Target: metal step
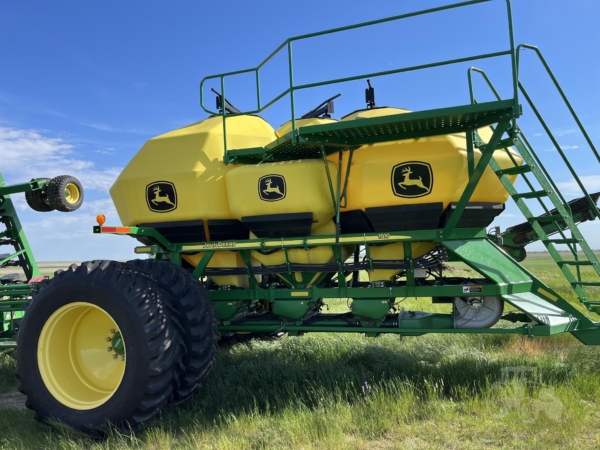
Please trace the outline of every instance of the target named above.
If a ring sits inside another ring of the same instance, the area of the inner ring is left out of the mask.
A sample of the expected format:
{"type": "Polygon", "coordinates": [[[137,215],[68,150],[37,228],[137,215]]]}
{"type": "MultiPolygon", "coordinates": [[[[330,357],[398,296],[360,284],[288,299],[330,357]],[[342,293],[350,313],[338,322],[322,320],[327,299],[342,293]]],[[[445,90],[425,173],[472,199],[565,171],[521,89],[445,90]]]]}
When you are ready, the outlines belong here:
{"type": "MultiPolygon", "coordinates": [[[[521,82],[519,80],[518,87],[537,118],[558,150],[567,168],[582,189],[583,196],[567,203],[565,198],[560,194],[559,187],[553,180],[528,140],[515,123],[509,133],[510,139],[505,139],[498,144],[499,148],[512,142],[524,161],[522,167],[512,158],[514,166],[503,170],[492,157],[490,164],[501,182],[526,218],[526,222],[507,229],[502,235],[504,244],[512,244],[513,250],[518,250],[539,239],[543,243],[582,303],[591,311],[600,314],[600,302],[589,302],[582,286],[600,286],[600,281],[581,281],[581,267],[592,267],[595,273],[594,280],[600,280],[600,263],[576,224],[600,218],[600,212],[596,206],[600,193],[588,193],[583,187],[577,174],[568,160],[521,82]],[[574,258],[579,258],[578,247],[583,251],[585,260],[564,260],[556,248],[555,244],[568,244],[574,258]],[[519,193],[506,175],[522,175],[531,193],[519,193]],[[547,213],[535,217],[524,199],[537,199],[547,213]],[[537,191],[526,175],[530,171],[542,189],[537,191]],[[549,211],[542,197],[550,200],[555,208],[549,211]],[[561,233],[554,240],[548,237],[555,233],[561,233]],[[570,238],[565,233],[566,229],[570,230],[570,238]]],[[[600,157],[573,109],[537,48],[525,46],[536,51],[547,72],[586,139],[597,160],[600,161],[600,157]]],[[[492,92],[499,101],[500,96],[483,71],[474,69],[483,76],[492,92]]],[[[583,342],[593,342],[582,334],[577,337],[583,342]]],[[[475,141],[481,146],[477,133],[473,133],[475,141]]],[[[475,101],[471,85],[471,98],[475,101]]],[[[471,84],[471,70],[468,77],[471,84]]]]}
{"type": "Polygon", "coordinates": [[[564,239],[548,239],[546,240],[542,239],[543,244],[575,244],[579,243],[579,240],[574,238],[568,238],[564,239]]]}
{"type": "Polygon", "coordinates": [[[497,150],[503,150],[509,147],[513,147],[515,143],[515,139],[511,137],[511,138],[502,139],[498,143],[495,148],[497,150]]]}
{"type": "Polygon", "coordinates": [[[510,168],[502,169],[496,172],[499,176],[506,175],[518,175],[527,173],[532,171],[532,169],[529,165],[525,164],[524,165],[512,167],[510,168]]]}
{"type": "Polygon", "coordinates": [[[562,221],[564,220],[563,216],[559,215],[544,215],[542,216],[532,217],[528,218],[529,223],[530,222],[534,221],[541,222],[555,222],[562,221]]]}
{"type": "Polygon", "coordinates": [[[567,260],[563,260],[561,261],[556,261],[559,266],[567,265],[580,266],[593,266],[594,264],[590,261],[585,261],[567,260]]]}
{"type": "Polygon", "coordinates": [[[537,198],[546,197],[549,195],[547,191],[543,190],[538,190],[540,191],[534,191],[526,193],[517,193],[512,195],[513,200],[522,199],[530,199],[537,198]]]}

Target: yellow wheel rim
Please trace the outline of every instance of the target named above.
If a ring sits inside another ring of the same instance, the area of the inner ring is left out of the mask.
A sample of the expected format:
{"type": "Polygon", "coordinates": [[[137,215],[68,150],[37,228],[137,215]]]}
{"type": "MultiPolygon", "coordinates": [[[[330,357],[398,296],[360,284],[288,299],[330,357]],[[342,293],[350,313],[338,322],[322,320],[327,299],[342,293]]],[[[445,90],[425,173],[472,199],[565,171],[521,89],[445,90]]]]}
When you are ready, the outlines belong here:
{"type": "Polygon", "coordinates": [[[64,193],[66,199],[68,203],[72,204],[76,204],[79,200],[80,196],[80,191],[76,184],[70,183],[68,183],[65,187],[64,193]]]}
{"type": "Polygon", "coordinates": [[[115,321],[105,310],[93,304],[82,302],[77,302],[63,306],[52,314],[44,325],[38,341],[38,363],[42,379],[50,393],[62,404],[72,409],[87,410],[95,408],[105,403],[114,395],[121,383],[125,372],[125,346],[115,321]]]}

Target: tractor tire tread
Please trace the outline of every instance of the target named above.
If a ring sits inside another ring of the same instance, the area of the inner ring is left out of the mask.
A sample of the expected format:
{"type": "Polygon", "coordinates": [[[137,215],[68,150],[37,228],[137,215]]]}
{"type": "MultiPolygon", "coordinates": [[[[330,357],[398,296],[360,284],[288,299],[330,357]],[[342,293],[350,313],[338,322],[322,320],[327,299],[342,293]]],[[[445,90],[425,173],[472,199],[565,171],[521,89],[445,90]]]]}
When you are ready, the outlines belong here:
{"type": "Polygon", "coordinates": [[[203,383],[214,365],[216,355],[218,347],[217,343],[220,337],[218,330],[218,320],[211,300],[208,293],[196,278],[186,270],[168,261],[149,259],[144,260],[132,260],[127,263],[156,280],[165,291],[170,294],[172,301],[172,306],[179,314],[181,325],[184,331],[184,340],[186,351],[183,361],[184,369],[180,374],[180,383],[171,402],[179,403],[190,397],[203,383]]]}
{"type": "MultiPolygon", "coordinates": [[[[31,191],[25,192],[25,198],[28,205],[31,209],[37,212],[50,212],[54,210],[54,209],[44,197],[41,190],[31,191]]],[[[47,184],[51,180],[48,178],[37,178],[44,180],[47,184]]]]}
{"type": "Polygon", "coordinates": [[[47,187],[47,193],[48,201],[53,208],[61,212],[71,212],[77,210],[81,205],[83,203],[84,195],[83,189],[81,183],[75,177],[68,175],[61,175],[50,180],[47,187]],[[71,204],[67,203],[64,197],[64,188],[68,182],[75,184],[79,187],[80,193],[80,197],[77,203],[71,204]]]}
{"type": "MultiPolygon", "coordinates": [[[[53,412],[46,392],[44,400],[39,394],[40,388],[35,386],[32,378],[19,361],[19,372],[23,374],[19,391],[27,396],[26,406],[36,412],[36,418],[45,421],[52,418],[61,419],[73,427],[85,431],[96,431],[99,426],[109,422],[125,430],[129,429],[154,416],[171,400],[180,383],[180,375],[185,348],[182,337],[177,325],[177,317],[171,315],[163,303],[168,301],[168,295],[154,282],[131,266],[115,261],[92,261],[70,266],[67,270],[56,272],[54,278],[42,281],[39,291],[34,291],[31,307],[32,313],[25,316],[18,338],[18,348],[27,348],[24,343],[28,338],[28,320],[33,321],[40,302],[52,300],[43,294],[54,287],[63,288],[73,282],[92,287],[100,286],[118,290],[124,300],[132,306],[141,324],[148,350],[149,360],[143,389],[139,398],[132,398],[127,411],[105,411],[103,416],[99,418],[102,423],[90,423],[78,418],[89,411],[64,411],[60,414],[53,412]]],[[[111,400],[119,395],[124,399],[130,394],[125,388],[116,391],[111,400]]],[[[90,414],[104,406],[104,404],[97,408],[90,410],[90,414]]]]}

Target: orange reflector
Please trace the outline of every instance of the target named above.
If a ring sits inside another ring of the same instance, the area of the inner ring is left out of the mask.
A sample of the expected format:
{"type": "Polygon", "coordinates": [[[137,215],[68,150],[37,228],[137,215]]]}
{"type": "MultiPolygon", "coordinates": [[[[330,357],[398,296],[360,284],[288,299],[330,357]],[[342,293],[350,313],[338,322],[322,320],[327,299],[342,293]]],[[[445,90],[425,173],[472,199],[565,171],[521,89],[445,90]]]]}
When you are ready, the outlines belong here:
{"type": "Polygon", "coordinates": [[[104,214],[99,214],[96,216],[96,220],[99,226],[101,226],[105,224],[106,218],[104,214]]]}
{"type": "Polygon", "coordinates": [[[106,233],[129,233],[131,232],[131,228],[129,227],[101,227],[101,232],[106,233]]]}

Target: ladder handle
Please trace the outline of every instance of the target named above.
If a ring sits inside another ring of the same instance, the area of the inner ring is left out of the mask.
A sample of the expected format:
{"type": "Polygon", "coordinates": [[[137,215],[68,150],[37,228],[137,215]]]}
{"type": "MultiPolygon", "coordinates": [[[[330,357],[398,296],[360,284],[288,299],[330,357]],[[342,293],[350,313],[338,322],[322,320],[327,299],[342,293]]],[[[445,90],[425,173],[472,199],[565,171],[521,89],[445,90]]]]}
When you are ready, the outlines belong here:
{"type": "Polygon", "coordinates": [[[576,172],[561,148],[554,136],[527,92],[521,82],[519,82],[520,89],[530,106],[554,145],[556,149],[561,156],[579,187],[588,201],[597,218],[600,218],[600,212],[578,177],[576,172]]]}
{"type": "Polygon", "coordinates": [[[564,92],[550,68],[538,47],[527,44],[520,44],[517,48],[517,71],[519,67],[520,55],[521,50],[526,49],[533,50],[546,70],[552,81],[572,115],[585,138],[588,144],[592,150],[598,161],[600,164],[600,155],[596,149],[588,134],[564,92]]]}
{"type": "MultiPolygon", "coordinates": [[[[564,206],[568,211],[571,214],[570,208],[565,198],[564,198],[552,179],[539,159],[536,153],[532,151],[532,148],[525,136],[521,131],[520,134],[522,144],[526,147],[528,152],[532,155],[537,165],[542,171],[549,182],[561,200],[564,206]]],[[[496,98],[499,100],[501,99],[500,95],[487,75],[484,71],[475,67],[470,67],[468,70],[468,80],[471,100],[472,104],[478,103],[474,96],[472,73],[474,72],[481,75],[496,98]]],[[[524,173],[522,175],[524,180],[530,188],[531,190],[535,190],[524,173]]],[[[516,163],[510,152],[507,149],[507,154],[515,165],[516,167],[516,163]]],[[[540,199],[540,204],[547,213],[549,212],[544,203],[540,199]]],[[[516,124],[516,118],[513,122],[514,129],[517,129],[516,124]]]]}
{"type": "Polygon", "coordinates": [[[520,133],[520,139],[522,143],[527,149],[530,154],[534,160],[537,166],[542,172],[549,183],[562,202],[563,205],[572,218],[572,212],[570,206],[558,188],[539,158],[537,154],[533,149],[525,135],[522,133],[520,133]]]}

